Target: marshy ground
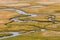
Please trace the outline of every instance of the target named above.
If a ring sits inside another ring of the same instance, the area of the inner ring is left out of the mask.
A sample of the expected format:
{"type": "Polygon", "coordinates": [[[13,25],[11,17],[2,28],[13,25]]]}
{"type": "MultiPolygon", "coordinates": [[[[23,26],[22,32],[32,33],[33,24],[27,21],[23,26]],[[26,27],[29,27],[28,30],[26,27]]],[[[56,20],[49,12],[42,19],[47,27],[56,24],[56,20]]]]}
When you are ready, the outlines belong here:
{"type": "Polygon", "coordinates": [[[60,40],[60,2],[59,4],[60,0],[59,2],[55,0],[54,1],[50,0],[51,1],[53,2],[50,2],[46,0],[43,1],[37,0],[38,1],[34,0],[36,1],[32,0],[25,0],[27,1],[21,0],[16,0],[18,1],[14,0],[16,1],[12,0],[11,0],[7,2],[7,0],[1,1],[3,0],[1,0],[0,7],[0,32],[2,32],[0,35],[2,39],[0,40],[60,40]],[[2,36],[5,37],[9,35],[10,37],[11,35],[12,34],[12,37],[2,38],[2,36]],[[10,34],[5,34],[5,32],[8,33],[10,32],[10,34]],[[17,33],[14,33],[15,31],[17,33]],[[12,31],[13,33],[11,33],[12,31]],[[14,35],[16,36],[13,36],[14,35]]]}

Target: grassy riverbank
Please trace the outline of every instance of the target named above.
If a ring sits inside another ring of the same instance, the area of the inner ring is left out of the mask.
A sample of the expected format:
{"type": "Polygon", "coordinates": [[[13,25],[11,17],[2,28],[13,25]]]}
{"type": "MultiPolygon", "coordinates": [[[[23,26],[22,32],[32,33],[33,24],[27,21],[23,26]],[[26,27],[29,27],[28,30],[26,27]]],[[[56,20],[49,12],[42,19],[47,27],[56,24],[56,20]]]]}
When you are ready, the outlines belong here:
{"type": "Polygon", "coordinates": [[[13,35],[12,34],[6,33],[4,34],[3,32],[1,35],[0,33],[0,37],[9,36],[13,35]]]}
{"type": "Polygon", "coordinates": [[[4,40],[60,40],[60,36],[51,36],[53,35],[49,36],[45,36],[41,34],[44,32],[39,32],[41,31],[37,32],[36,32],[28,34],[23,34],[23,35],[11,38],[3,39],[4,40]]]}

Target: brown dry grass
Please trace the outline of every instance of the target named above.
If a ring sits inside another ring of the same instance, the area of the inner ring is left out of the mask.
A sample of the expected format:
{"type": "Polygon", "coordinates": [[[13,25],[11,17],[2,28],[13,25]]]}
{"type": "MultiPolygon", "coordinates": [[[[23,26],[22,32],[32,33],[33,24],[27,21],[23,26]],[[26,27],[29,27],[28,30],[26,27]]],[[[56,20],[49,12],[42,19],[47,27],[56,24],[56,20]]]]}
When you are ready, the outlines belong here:
{"type": "MultiPolygon", "coordinates": [[[[30,4],[29,7],[23,7],[23,6],[6,6],[6,5],[0,5],[0,8],[5,8],[5,7],[12,7],[12,8],[17,8],[17,9],[20,9],[27,12],[27,13],[34,13],[34,14],[52,14],[52,13],[55,13],[55,11],[60,9],[60,4],[59,3],[55,3],[55,4],[43,5],[44,7],[41,8],[39,7],[39,8],[31,8],[31,6],[42,6],[42,4],[38,4],[34,2],[34,3],[32,3],[33,1],[31,0],[30,2],[24,2],[25,3],[27,4],[27,3],[30,4]],[[22,9],[21,7],[23,7],[22,9]],[[32,2],[31,1],[32,1],[32,2]]],[[[0,23],[6,23],[9,22],[10,20],[8,20],[9,18],[16,16],[16,15],[20,15],[15,12],[15,11],[7,11],[7,10],[5,11],[5,10],[0,10],[0,23]]],[[[48,25],[48,22],[45,23],[45,22],[26,22],[26,23],[23,22],[21,23],[14,22],[12,24],[27,24],[27,25],[34,25],[35,24],[35,25],[39,25],[40,27],[44,27],[44,25],[48,25]]],[[[48,16],[45,16],[46,15],[34,17],[29,18],[30,20],[43,20],[43,21],[47,21],[48,19],[47,20],[48,16]]],[[[57,13],[52,15],[54,15],[56,16],[56,20],[60,21],[60,18],[59,18],[60,17],[60,14],[59,15],[56,15],[57,13]]],[[[13,29],[13,28],[16,30],[16,29],[20,29],[20,27],[16,27],[15,29],[13,25],[10,29],[13,29]]],[[[19,2],[15,2],[15,4],[20,4],[23,3],[23,2],[20,3],[20,1],[19,2]]],[[[28,18],[22,18],[22,19],[28,19],[28,18]]],[[[51,25],[52,29],[53,27],[52,27],[53,25],[51,25]]],[[[27,27],[26,29],[28,29],[28,27],[26,26],[27,27]]],[[[14,3],[11,3],[11,4],[14,4],[14,3]]],[[[55,26],[58,26],[58,25],[55,25],[55,26]]],[[[25,27],[22,28],[24,29],[25,27]]],[[[52,24],[51,22],[50,24],[52,24]]],[[[1,26],[3,26],[2,24],[1,26]]],[[[9,3],[8,4],[10,5],[9,3]]],[[[50,26],[47,26],[50,27],[50,26]]],[[[31,28],[33,28],[31,27],[31,28]]],[[[38,0],[39,1],[39,0],[38,0]]],[[[55,27],[54,28],[55,28],[55,27]]]]}
{"type": "Polygon", "coordinates": [[[46,37],[51,36],[60,36],[60,32],[58,31],[59,32],[55,31],[51,31],[47,30],[49,31],[45,31],[42,35],[46,37]]]}

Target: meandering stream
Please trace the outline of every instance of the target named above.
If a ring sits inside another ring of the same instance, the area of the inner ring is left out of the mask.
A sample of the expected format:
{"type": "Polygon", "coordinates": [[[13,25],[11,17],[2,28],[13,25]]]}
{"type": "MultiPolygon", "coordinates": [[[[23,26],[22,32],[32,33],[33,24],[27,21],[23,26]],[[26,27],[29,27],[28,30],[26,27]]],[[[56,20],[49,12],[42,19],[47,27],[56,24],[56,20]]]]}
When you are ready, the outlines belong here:
{"type": "MultiPolygon", "coordinates": [[[[21,33],[19,32],[2,32],[5,33],[13,34],[9,36],[4,36],[0,38],[0,39],[9,38],[21,35],[26,34],[28,34],[32,32],[37,32],[35,30],[31,30],[31,31],[21,33]]],[[[0,32],[0,34],[1,34],[1,33],[0,32]]]]}
{"type": "MultiPolygon", "coordinates": [[[[0,8],[0,10],[11,10],[17,12],[19,14],[30,15],[30,17],[33,17],[43,15],[47,15],[45,14],[30,14],[18,9],[10,8],[0,8]]],[[[11,36],[5,36],[0,38],[1,39],[8,38],[20,35],[25,34],[31,33],[32,32],[36,32],[34,30],[27,32],[23,33],[15,32],[6,32],[12,34],[11,36]]],[[[9,19],[17,22],[35,22],[30,20],[28,21],[24,20],[26,21],[20,20],[18,20],[16,16],[16,18],[9,19]]],[[[48,19],[52,21],[52,19],[50,18],[48,19]]]]}
{"type": "MultiPolygon", "coordinates": [[[[38,16],[37,14],[29,14],[21,10],[16,9],[12,8],[1,8],[0,10],[11,10],[17,12],[19,14],[30,15],[31,17],[38,16]]],[[[36,32],[34,30],[27,32],[23,33],[15,32],[5,32],[8,33],[13,34],[10,36],[4,36],[0,38],[1,39],[8,38],[20,35],[25,34],[31,33],[32,32],[36,32]]],[[[13,20],[17,22],[26,22],[28,21],[23,21],[17,19],[17,18],[13,18],[10,20],[13,20]]],[[[29,22],[31,22],[30,20],[29,22]]]]}

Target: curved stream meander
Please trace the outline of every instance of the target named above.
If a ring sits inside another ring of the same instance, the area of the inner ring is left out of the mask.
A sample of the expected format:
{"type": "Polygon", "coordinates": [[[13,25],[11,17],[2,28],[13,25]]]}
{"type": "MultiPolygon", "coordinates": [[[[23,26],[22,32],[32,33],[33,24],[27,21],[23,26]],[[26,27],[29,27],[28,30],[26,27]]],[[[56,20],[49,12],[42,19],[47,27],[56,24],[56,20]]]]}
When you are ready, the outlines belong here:
{"type": "MultiPolygon", "coordinates": [[[[33,17],[43,15],[45,14],[30,14],[18,9],[10,8],[0,8],[0,10],[11,10],[17,12],[19,14],[29,15],[31,15],[27,17],[33,17]]],[[[11,36],[4,36],[0,38],[1,39],[8,38],[20,35],[25,34],[27,34],[31,32],[35,32],[35,30],[31,30],[31,31],[23,33],[15,32],[6,32],[12,34],[11,36]]],[[[24,20],[18,20],[18,17],[14,17],[16,18],[11,18],[10,20],[18,22],[36,22],[33,20],[34,21],[30,20],[26,21],[27,20],[22,21],[24,20]]],[[[53,20],[54,16],[54,15],[49,18],[47,19],[50,21],[55,22],[55,20],[53,20]]],[[[44,31],[44,30],[45,29],[41,30],[44,31]]],[[[47,15],[46,13],[45,15],[47,15]]]]}

